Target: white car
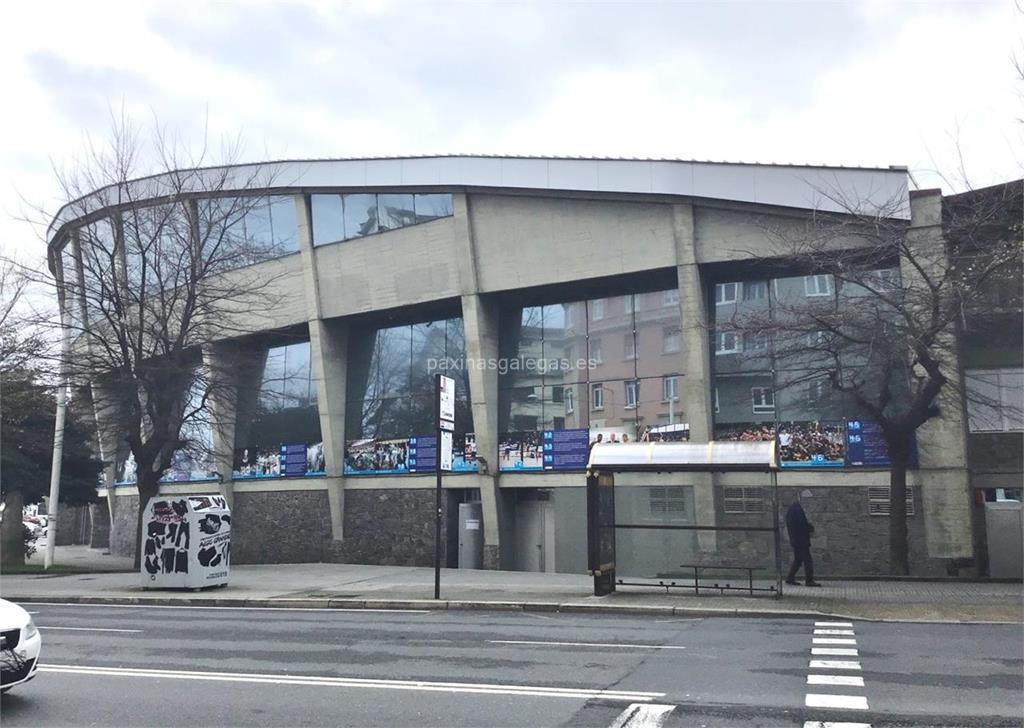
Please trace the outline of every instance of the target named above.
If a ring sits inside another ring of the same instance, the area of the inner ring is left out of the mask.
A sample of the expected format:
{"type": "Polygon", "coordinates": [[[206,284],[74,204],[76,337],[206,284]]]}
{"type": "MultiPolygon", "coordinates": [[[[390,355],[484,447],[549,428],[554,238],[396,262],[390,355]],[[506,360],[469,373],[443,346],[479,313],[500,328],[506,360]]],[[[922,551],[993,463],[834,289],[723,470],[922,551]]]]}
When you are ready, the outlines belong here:
{"type": "Polygon", "coordinates": [[[6,692],[11,688],[32,679],[36,675],[41,647],[41,636],[30,615],[22,607],[0,598],[0,692],[6,692]]]}

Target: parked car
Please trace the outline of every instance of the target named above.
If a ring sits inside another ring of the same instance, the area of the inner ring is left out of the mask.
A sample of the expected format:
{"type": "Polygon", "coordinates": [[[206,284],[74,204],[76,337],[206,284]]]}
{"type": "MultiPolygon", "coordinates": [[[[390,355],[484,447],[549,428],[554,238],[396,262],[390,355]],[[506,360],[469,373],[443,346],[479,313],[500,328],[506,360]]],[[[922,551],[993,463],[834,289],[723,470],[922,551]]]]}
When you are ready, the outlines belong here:
{"type": "Polygon", "coordinates": [[[35,677],[41,648],[41,636],[30,615],[22,607],[0,598],[0,692],[4,692],[35,677]]]}
{"type": "Polygon", "coordinates": [[[46,531],[40,524],[27,518],[22,521],[24,526],[30,532],[33,538],[37,539],[41,536],[45,536],[46,531]]]}

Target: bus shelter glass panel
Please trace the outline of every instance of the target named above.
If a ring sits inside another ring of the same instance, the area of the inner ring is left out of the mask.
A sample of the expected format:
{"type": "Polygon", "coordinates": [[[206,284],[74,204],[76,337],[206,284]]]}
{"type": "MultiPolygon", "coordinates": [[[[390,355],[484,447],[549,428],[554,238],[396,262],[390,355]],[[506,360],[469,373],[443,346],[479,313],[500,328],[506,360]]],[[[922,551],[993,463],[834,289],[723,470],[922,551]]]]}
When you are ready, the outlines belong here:
{"type": "Polygon", "coordinates": [[[620,577],[646,579],[674,578],[679,576],[679,564],[692,562],[698,555],[697,532],[692,530],[676,530],[671,526],[695,526],[694,494],[692,485],[619,485],[615,486],[616,541],[616,571],[620,577]]]}

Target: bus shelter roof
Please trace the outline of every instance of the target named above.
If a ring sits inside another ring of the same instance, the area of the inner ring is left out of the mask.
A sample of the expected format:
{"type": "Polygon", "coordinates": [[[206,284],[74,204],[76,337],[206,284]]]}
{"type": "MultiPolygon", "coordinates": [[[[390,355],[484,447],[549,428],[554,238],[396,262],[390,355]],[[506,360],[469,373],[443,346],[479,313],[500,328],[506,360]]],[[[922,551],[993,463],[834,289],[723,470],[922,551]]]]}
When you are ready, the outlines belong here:
{"type": "Polygon", "coordinates": [[[649,472],[725,472],[729,471],[770,472],[778,469],[778,464],[775,443],[771,441],[757,442],[711,441],[707,442],[649,442],[627,443],[597,443],[591,448],[587,471],[616,472],[644,471],[649,472]]]}

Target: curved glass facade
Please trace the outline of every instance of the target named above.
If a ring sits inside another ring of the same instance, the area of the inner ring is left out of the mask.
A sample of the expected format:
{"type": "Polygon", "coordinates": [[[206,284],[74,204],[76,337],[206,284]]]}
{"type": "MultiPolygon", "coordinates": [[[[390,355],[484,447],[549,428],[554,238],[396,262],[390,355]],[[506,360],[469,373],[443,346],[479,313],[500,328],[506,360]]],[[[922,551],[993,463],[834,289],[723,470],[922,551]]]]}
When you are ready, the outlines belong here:
{"type": "Polygon", "coordinates": [[[391,193],[387,194],[310,194],[310,205],[314,245],[318,246],[347,240],[427,222],[454,214],[451,194],[408,194],[391,193]]]}

